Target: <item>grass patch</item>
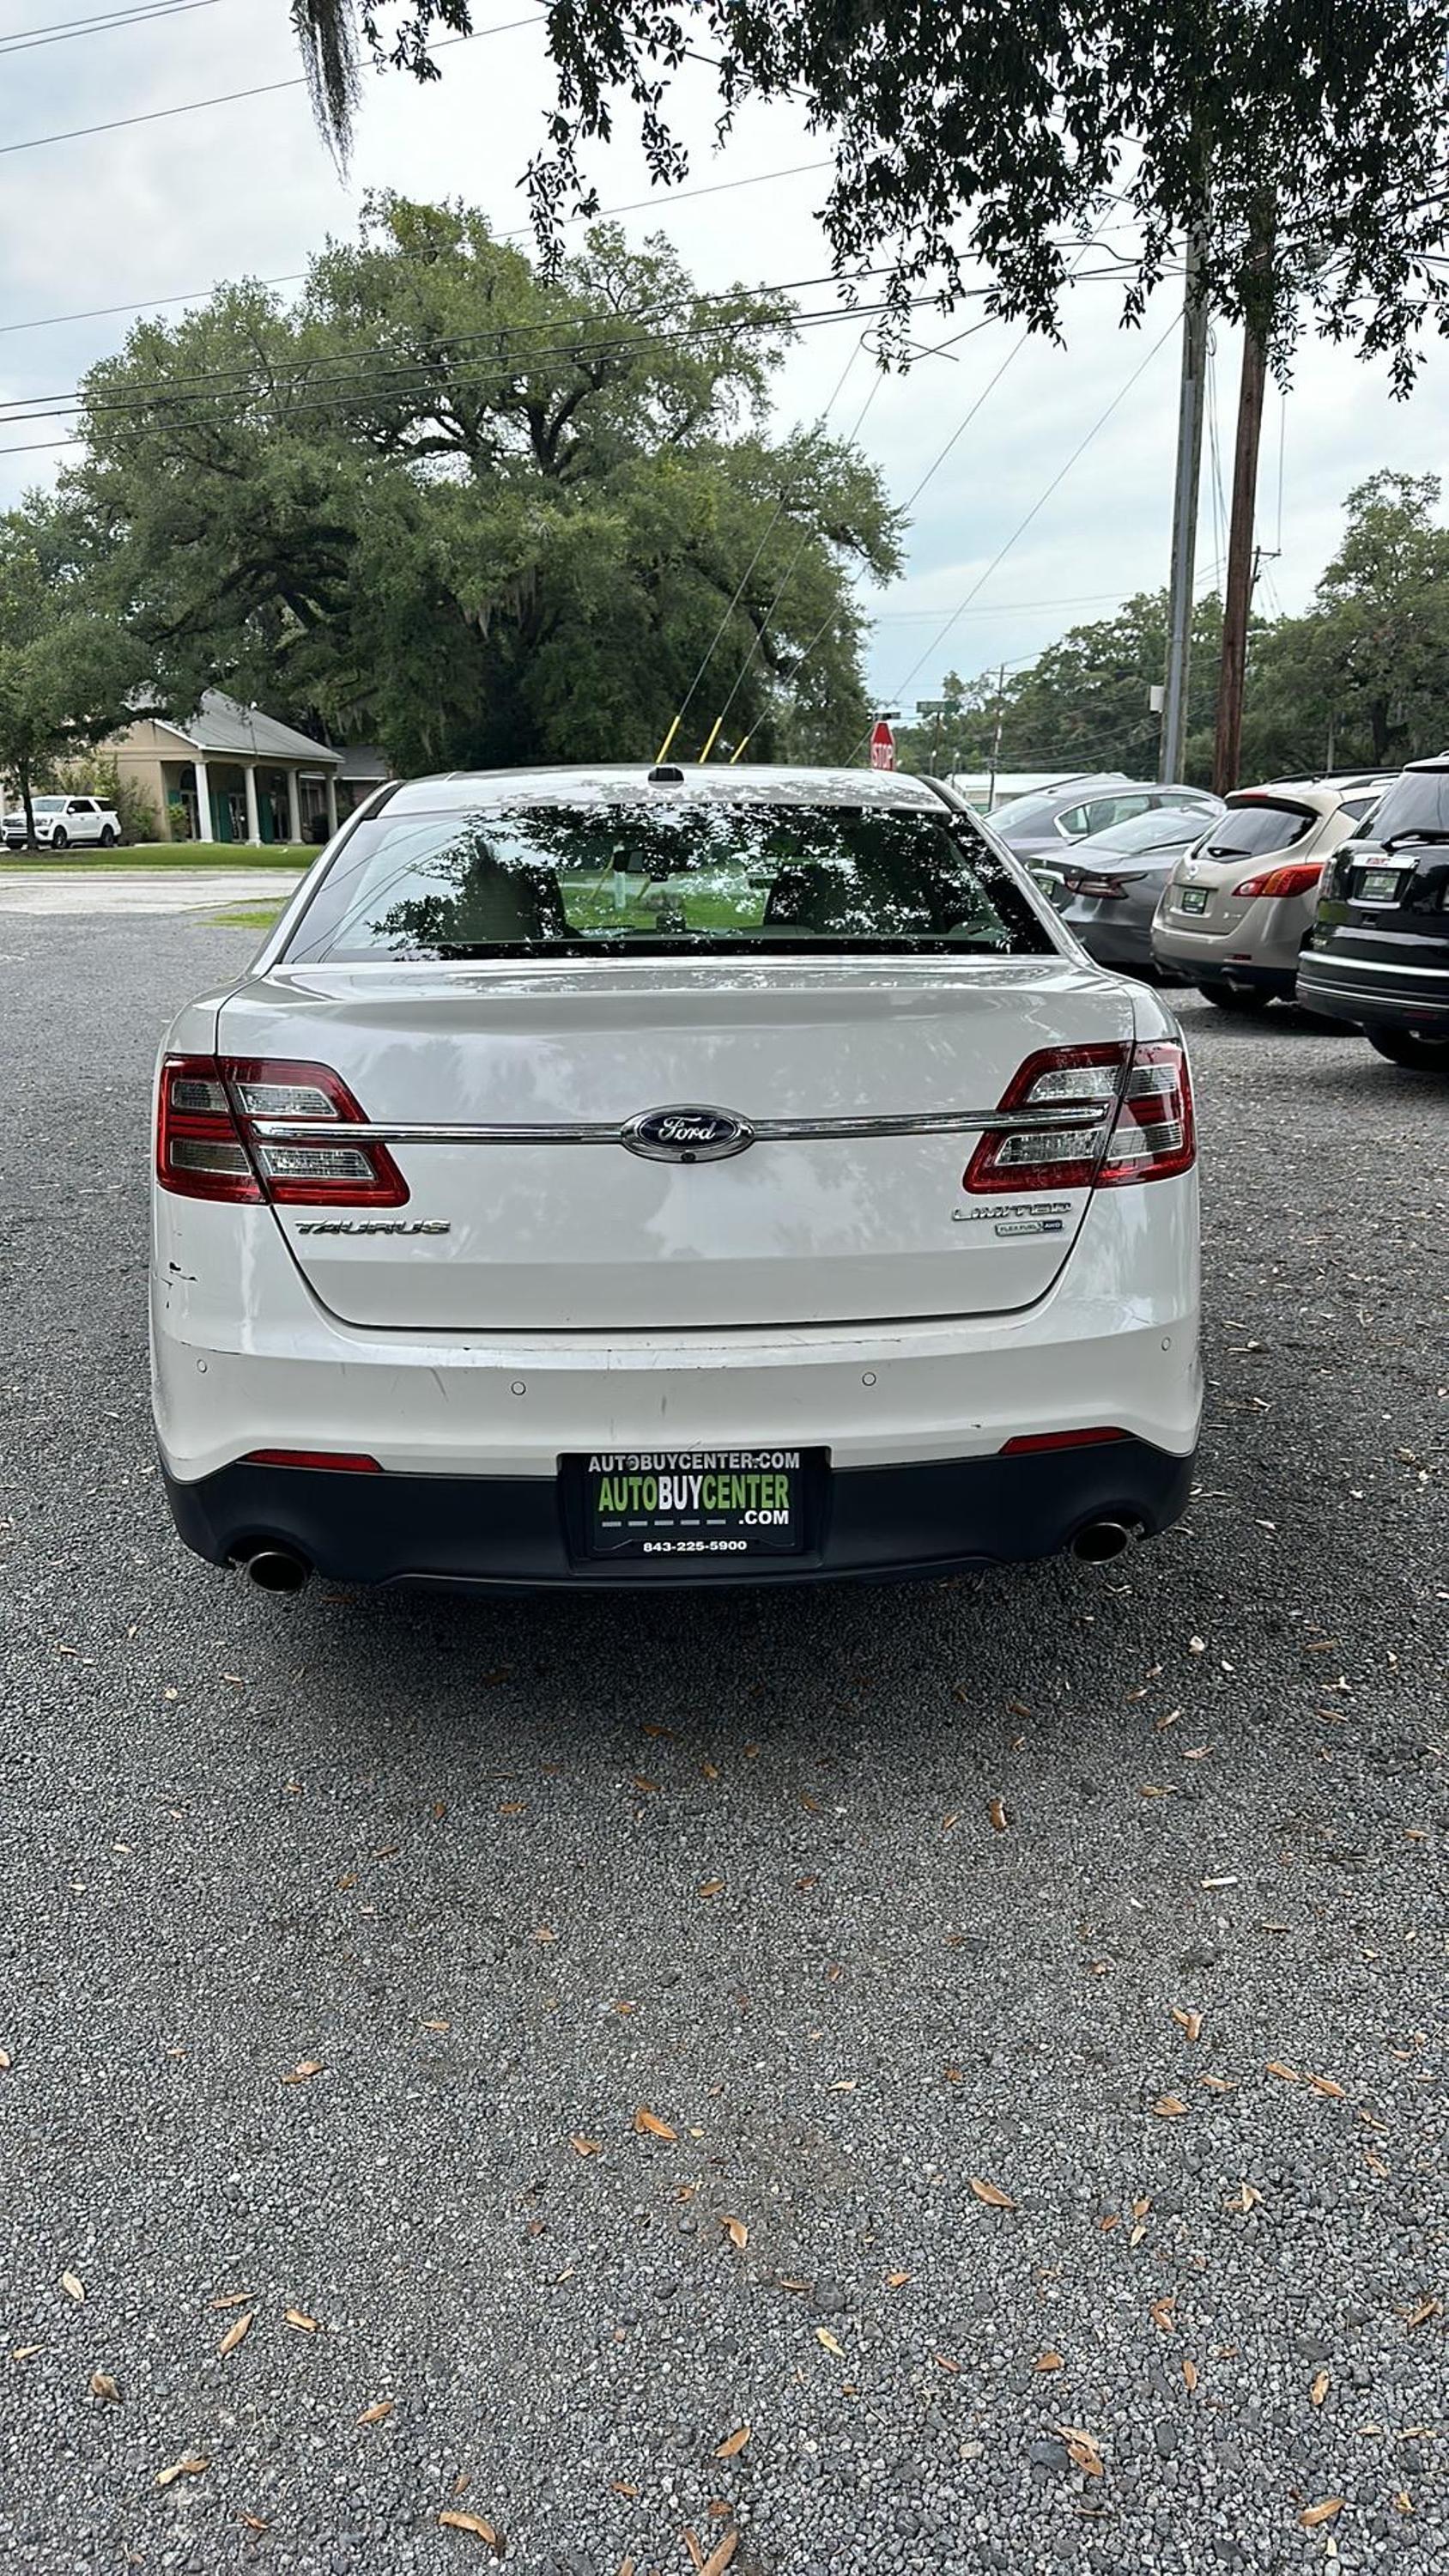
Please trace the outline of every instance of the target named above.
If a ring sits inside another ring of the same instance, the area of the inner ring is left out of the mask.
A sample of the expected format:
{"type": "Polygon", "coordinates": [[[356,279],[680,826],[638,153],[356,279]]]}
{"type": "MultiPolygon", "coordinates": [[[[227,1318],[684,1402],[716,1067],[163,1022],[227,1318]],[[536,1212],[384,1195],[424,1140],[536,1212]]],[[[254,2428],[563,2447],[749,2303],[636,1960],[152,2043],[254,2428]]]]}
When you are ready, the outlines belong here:
{"type": "Polygon", "coordinates": [[[242,928],[264,932],[273,927],[285,907],[279,905],[273,908],[263,907],[215,912],[199,916],[214,924],[242,928]]]}
{"type": "Polygon", "coordinates": [[[263,847],[209,843],[135,844],[110,850],[70,847],[53,856],[32,852],[0,859],[0,868],[47,871],[62,868],[115,873],[213,869],[297,872],[310,866],[319,854],[317,845],[270,845],[263,847]]]}

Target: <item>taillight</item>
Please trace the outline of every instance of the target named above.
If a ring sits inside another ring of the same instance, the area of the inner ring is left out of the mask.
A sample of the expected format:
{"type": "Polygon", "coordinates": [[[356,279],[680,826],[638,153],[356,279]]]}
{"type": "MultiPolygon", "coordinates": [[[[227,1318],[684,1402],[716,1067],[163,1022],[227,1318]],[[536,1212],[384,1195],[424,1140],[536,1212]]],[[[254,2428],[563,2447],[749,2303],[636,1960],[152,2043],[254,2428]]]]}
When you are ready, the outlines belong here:
{"type": "Polygon", "coordinates": [[[1121,876],[1087,872],[1079,872],[1074,875],[1064,875],[1063,881],[1074,895],[1099,900],[1125,899],[1130,885],[1141,881],[1141,871],[1133,875],[1121,876]]]}
{"type": "Polygon", "coordinates": [[[995,1129],[983,1134],[962,1180],[966,1191],[1023,1193],[1117,1186],[1175,1176],[1190,1169],[1195,1158],[1194,1116],[1189,1073],[1183,1048],[1173,1041],[1137,1045],[1113,1044],[1044,1050],[1026,1059],[998,1104],[1003,1117],[1015,1113],[1032,1123],[995,1129]]]}
{"type": "Polygon", "coordinates": [[[176,1194],[215,1199],[296,1205],[401,1206],[410,1195],[403,1177],[384,1144],[346,1137],[346,1127],[367,1124],[362,1109],[344,1083],[328,1068],[313,1063],[186,1056],[164,1059],[159,1084],[156,1169],[160,1185],[176,1194]],[[272,1122],[315,1133],[270,1134],[272,1122]]]}
{"type": "Polygon", "coordinates": [[[1317,885],[1321,877],[1324,862],[1304,862],[1285,864],[1242,881],[1232,890],[1237,897],[1268,897],[1275,898],[1300,895],[1317,885]]]}
{"type": "Polygon", "coordinates": [[[1040,1454],[1126,1440],[1130,1435],[1120,1427],[1105,1426],[1014,1436],[1004,1444],[999,1454],[1005,1456],[1040,1454]]]}

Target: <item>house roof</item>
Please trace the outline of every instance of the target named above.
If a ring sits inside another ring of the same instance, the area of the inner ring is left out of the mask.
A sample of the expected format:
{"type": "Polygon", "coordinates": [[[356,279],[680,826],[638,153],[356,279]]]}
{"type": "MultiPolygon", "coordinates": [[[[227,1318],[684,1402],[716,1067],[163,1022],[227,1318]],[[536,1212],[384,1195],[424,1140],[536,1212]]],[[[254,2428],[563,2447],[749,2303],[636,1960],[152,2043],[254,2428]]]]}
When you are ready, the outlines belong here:
{"type": "Polygon", "coordinates": [[[169,724],[170,728],[205,756],[222,755],[304,762],[337,770],[342,754],[220,691],[206,691],[197,715],[183,724],[169,724]]]}

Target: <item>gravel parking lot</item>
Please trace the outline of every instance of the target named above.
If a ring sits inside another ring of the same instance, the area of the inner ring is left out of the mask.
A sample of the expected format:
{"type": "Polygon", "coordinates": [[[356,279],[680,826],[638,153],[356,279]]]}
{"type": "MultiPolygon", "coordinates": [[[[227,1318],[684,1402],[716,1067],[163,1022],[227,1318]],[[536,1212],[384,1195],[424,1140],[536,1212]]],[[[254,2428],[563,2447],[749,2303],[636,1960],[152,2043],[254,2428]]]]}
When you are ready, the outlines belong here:
{"type": "Polygon", "coordinates": [[[1449,1750],[1445,1454],[1449,1095],[1287,1015],[1239,1026],[1189,1002],[1206,1149],[1210,1407],[1198,1499],[1180,1531],[1110,1568],[1054,1565],[942,1586],[775,1596],[484,1603],[311,1592],[278,1604],[182,1555],[152,1469],[145,1373],[145,1114],[154,1042],[176,1003],[245,960],[255,937],[188,919],[0,924],[5,990],[5,1972],[0,1997],[0,2364],[5,2430],[0,2556],[30,2576],[89,2570],[457,2571],[506,2562],[531,2576],[799,2576],[1079,2568],[1199,2576],[1224,2568],[1440,2571],[1449,2562],[1444,2061],[1449,1750]]]}

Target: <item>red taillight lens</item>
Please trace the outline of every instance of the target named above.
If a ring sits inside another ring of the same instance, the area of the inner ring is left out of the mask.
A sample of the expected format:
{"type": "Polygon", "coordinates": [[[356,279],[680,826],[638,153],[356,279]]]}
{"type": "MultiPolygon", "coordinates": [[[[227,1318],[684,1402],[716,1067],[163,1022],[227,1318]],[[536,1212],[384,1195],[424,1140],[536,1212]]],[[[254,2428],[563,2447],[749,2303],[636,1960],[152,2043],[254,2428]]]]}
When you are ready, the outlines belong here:
{"type": "Polygon", "coordinates": [[[1232,891],[1239,897],[1280,897],[1300,895],[1317,885],[1322,875],[1323,862],[1304,862],[1286,864],[1251,877],[1238,884],[1232,891]]]}
{"type": "Polygon", "coordinates": [[[401,1206],[409,1199],[406,1183],[386,1147],[374,1140],[348,1139],[346,1128],[366,1124],[363,1111],[344,1083],[328,1067],[306,1062],[175,1056],[162,1062],[157,1113],[157,1177],[163,1187],[180,1195],[290,1205],[401,1206]],[[314,1133],[274,1134],[276,1124],[314,1133]]]}
{"type": "Polygon", "coordinates": [[[1190,1079],[1183,1049],[1174,1042],[1130,1046],[1114,1044],[1046,1050],[1027,1058],[998,1104],[1002,1112],[1060,1113],[1061,1122],[984,1133],[963,1176],[963,1187],[970,1193],[1008,1192],[1018,1194],[1109,1186],[1170,1177],[1190,1169],[1196,1154],[1190,1079]]]}
{"type": "Polygon", "coordinates": [[[156,1128],[156,1174],[161,1185],[173,1194],[235,1202],[259,1202],[263,1195],[251,1158],[237,1123],[219,1061],[214,1057],[178,1056],[165,1059],[160,1070],[156,1128]]]}

